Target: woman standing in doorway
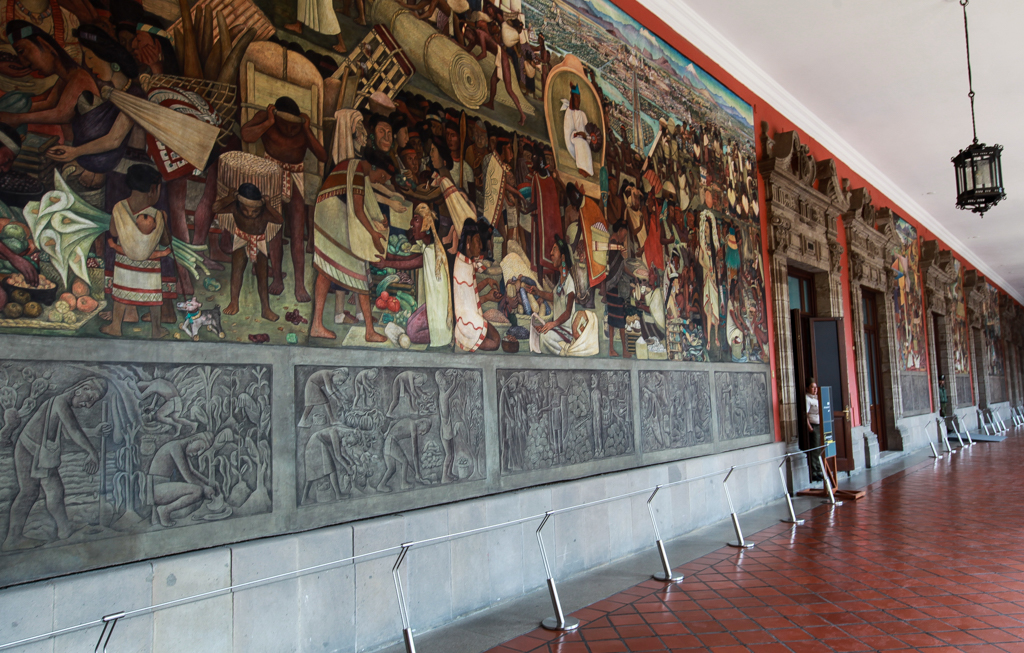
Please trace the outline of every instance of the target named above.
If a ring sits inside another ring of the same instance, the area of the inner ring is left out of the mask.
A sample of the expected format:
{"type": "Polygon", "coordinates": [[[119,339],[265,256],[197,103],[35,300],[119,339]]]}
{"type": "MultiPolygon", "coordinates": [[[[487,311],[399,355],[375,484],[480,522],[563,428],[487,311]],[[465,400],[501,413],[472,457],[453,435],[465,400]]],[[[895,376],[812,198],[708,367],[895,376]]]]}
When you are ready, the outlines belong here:
{"type": "MultiPolygon", "coordinates": [[[[815,380],[812,376],[807,383],[805,399],[805,410],[809,449],[815,449],[821,445],[819,388],[815,380]]],[[[821,482],[823,478],[821,466],[821,456],[819,451],[809,452],[810,474],[810,482],[821,482]]]]}

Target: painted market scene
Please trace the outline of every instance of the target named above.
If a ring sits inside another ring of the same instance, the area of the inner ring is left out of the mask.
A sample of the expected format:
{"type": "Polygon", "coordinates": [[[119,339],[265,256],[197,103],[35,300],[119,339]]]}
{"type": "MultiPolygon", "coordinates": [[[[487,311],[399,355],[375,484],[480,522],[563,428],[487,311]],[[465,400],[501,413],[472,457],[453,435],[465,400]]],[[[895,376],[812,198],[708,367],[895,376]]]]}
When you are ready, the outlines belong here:
{"type": "MultiPolygon", "coordinates": [[[[735,467],[736,504],[745,510],[799,491],[831,496],[842,477],[989,423],[1024,399],[1024,312],[1012,295],[733,77],[663,24],[639,23],[628,0],[464,0],[0,0],[0,338],[6,345],[0,360],[0,613],[9,588],[87,572],[103,578],[133,564],[246,544],[258,551],[329,528],[349,528],[346,553],[438,535],[407,523],[467,506],[514,520],[529,508],[494,505],[533,492],[600,503],[595,487],[618,493],[735,467]],[[357,532],[387,518],[397,531],[360,548],[357,532]]],[[[664,529],[674,537],[732,515],[694,489],[664,529]]],[[[609,547],[600,565],[631,552],[609,547]]]]}

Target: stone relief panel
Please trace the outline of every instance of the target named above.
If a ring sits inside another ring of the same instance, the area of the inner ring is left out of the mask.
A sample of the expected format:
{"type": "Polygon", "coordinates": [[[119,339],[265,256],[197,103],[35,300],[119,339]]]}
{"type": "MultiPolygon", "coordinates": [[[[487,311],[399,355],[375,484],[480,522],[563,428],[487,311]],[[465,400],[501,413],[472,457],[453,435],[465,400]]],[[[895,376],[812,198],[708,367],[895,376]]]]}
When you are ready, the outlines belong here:
{"type": "Polygon", "coordinates": [[[928,413],[931,409],[930,398],[930,383],[927,373],[907,373],[901,374],[903,416],[910,416],[928,413]]]}
{"type": "Polygon", "coordinates": [[[395,492],[487,478],[481,370],[450,368],[346,367],[296,366],[295,373],[297,429],[296,472],[299,505],[328,503],[356,497],[395,492]]]}
{"type": "Polygon", "coordinates": [[[989,376],[988,379],[989,384],[988,389],[988,403],[992,404],[1005,402],[1009,400],[1009,396],[1007,390],[1006,376],[989,376]]]}
{"type": "Polygon", "coordinates": [[[955,378],[957,399],[957,407],[966,407],[973,405],[973,394],[972,381],[970,375],[965,375],[957,374],[955,378]]]}
{"type": "Polygon", "coordinates": [[[32,549],[47,548],[208,523],[272,512],[271,367],[252,365],[101,364],[65,362],[8,361],[0,365],[0,406],[4,410],[0,439],[0,555],[32,549]]]}
{"type": "Polygon", "coordinates": [[[562,467],[632,453],[634,446],[630,375],[628,371],[497,370],[499,440],[501,445],[501,474],[508,475],[529,471],[562,467]]]}
{"type": "Polygon", "coordinates": [[[677,372],[655,371],[639,371],[642,451],[649,452],[713,443],[712,422],[712,409],[709,371],[683,371],[677,372]]]}
{"type": "Polygon", "coordinates": [[[715,376],[719,439],[724,440],[733,440],[753,436],[768,434],[770,430],[770,396],[767,374],[760,372],[716,372],[715,376]]]}

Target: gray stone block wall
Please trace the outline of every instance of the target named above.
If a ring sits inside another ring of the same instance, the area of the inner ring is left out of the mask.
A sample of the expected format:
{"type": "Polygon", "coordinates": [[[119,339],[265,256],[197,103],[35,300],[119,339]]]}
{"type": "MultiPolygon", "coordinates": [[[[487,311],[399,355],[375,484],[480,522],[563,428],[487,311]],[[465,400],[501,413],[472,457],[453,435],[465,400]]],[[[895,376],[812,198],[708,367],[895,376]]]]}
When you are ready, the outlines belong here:
{"type": "MultiPolygon", "coordinates": [[[[388,547],[411,540],[453,533],[603,498],[781,456],[785,445],[776,443],[479,498],[295,534],[287,534],[29,584],[0,591],[0,644],[126,609],[134,609],[388,547]]],[[[110,650],[211,652],[236,651],[370,651],[401,639],[401,624],[391,570],[395,557],[391,555],[159,611],[118,623],[110,650]]],[[[545,577],[535,536],[539,520],[411,551],[401,570],[414,630],[422,632],[488,606],[544,586],[545,577]]],[[[555,578],[561,580],[654,545],[654,534],[643,495],[554,516],[543,531],[555,578]]],[[[671,538],[729,516],[722,486],[724,474],[661,490],[653,504],[664,537],[671,538]]],[[[729,482],[736,508],[741,513],[779,498],[783,490],[775,461],[736,470],[729,482]]],[[[69,652],[91,650],[100,631],[94,628],[15,651],[69,652]]]]}

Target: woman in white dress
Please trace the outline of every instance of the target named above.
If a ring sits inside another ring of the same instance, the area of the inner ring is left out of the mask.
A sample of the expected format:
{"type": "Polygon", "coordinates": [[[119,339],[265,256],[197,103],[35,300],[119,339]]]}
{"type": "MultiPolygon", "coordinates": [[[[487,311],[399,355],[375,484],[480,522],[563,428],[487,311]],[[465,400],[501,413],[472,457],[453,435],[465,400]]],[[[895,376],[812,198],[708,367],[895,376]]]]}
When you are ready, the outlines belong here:
{"type": "Polygon", "coordinates": [[[488,227],[482,225],[475,220],[470,219],[465,221],[453,270],[453,291],[455,320],[455,340],[460,349],[468,352],[497,350],[500,345],[500,336],[496,329],[484,318],[480,301],[500,302],[501,296],[497,289],[492,287],[493,281],[479,289],[476,282],[476,273],[485,268],[482,255],[484,248],[484,240],[489,238],[488,227]],[[480,292],[490,288],[486,295],[481,296],[480,292]]]}

